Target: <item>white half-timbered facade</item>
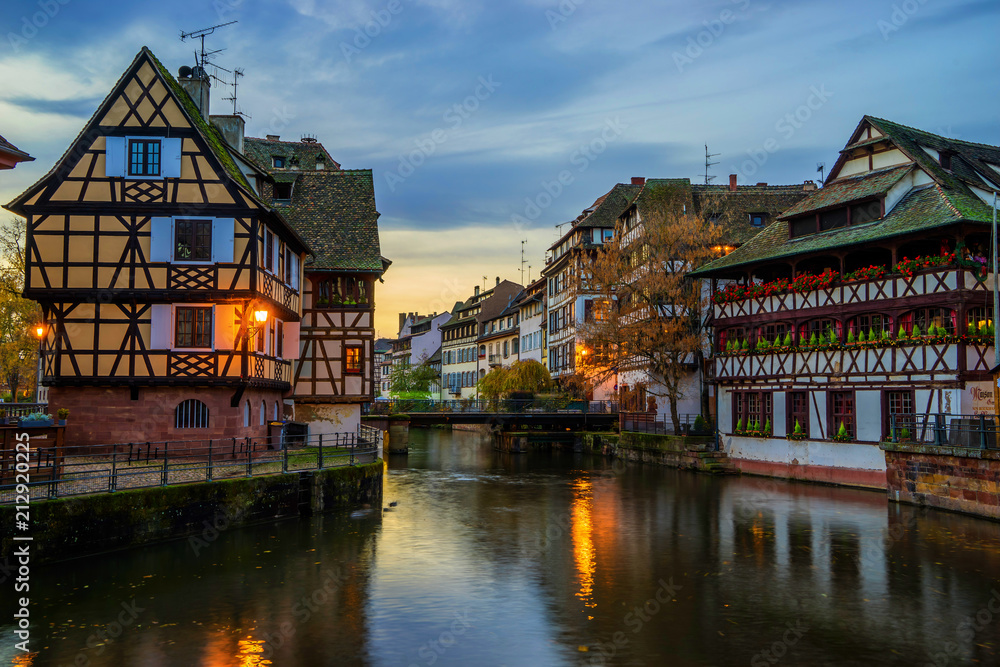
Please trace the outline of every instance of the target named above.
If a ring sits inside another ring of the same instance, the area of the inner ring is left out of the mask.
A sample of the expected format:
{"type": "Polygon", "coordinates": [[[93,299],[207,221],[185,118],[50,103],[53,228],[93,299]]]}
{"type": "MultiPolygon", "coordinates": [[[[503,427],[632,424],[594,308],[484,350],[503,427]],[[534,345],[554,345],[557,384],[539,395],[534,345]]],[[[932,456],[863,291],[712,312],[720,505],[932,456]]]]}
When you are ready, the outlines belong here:
{"type": "Polygon", "coordinates": [[[946,421],[994,411],[990,368],[994,365],[992,292],[995,278],[989,267],[992,192],[1000,187],[1000,148],[948,139],[867,115],[855,130],[822,189],[785,211],[776,223],[737,250],[695,273],[713,280],[713,364],[718,393],[718,426],[729,454],[745,471],[880,487],[885,485],[885,462],[876,443],[893,435],[893,415],[941,414],[946,421]]]}

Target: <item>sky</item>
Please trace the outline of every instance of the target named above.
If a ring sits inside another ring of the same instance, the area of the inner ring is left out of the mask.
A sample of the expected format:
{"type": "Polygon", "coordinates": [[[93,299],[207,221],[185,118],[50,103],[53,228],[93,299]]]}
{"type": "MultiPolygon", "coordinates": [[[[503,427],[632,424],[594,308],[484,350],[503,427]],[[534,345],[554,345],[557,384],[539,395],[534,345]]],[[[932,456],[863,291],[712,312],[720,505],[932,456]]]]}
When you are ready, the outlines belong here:
{"type": "MultiPolygon", "coordinates": [[[[179,34],[237,20],[206,38],[218,66],[242,69],[237,104],[248,115],[247,136],[317,137],[344,167],[373,169],[383,255],[394,262],[376,292],[376,326],[381,336],[395,335],[399,312],[444,312],[494,278],[537,278],[547,248],[579,213],[612,187],[635,176],[704,180],[706,143],[714,158],[708,173],[724,184],[734,172],[741,183],[790,184],[818,178],[817,163],[830,165],[866,113],[957,139],[999,145],[1000,3],[995,0],[720,0],[701,2],[666,0],[157,0],[5,0],[0,45],[0,134],[37,159],[0,174],[0,201],[8,202],[50,169],[144,44],[171,70],[193,63],[197,43],[179,34]]],[[[212,113],[232,112],[231,88],[214,86],[212,113]]]]}

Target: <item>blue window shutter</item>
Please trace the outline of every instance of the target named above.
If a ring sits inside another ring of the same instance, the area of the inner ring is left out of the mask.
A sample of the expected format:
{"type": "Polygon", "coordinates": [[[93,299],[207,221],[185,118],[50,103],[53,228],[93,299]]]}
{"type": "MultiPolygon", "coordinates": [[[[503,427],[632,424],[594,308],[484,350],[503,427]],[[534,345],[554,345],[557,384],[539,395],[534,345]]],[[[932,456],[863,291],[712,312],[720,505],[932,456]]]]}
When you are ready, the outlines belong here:
{"type": "Polygon", "coordinates": [[[161,173],[164,178],[179,178],[181,174],[181,151],[182,139],[178,138],[164,138],[161,143],[161,173]]]}
{"type": "Polygon", "coordinates": [[[233,218],[215,218],[213,222],[212,251],[212,261],[218,263],[234,263],[234,226],[235,222],[233,218]]]}
{"type": "Polygon", "coordinates": [[[150,249],[148,261],[153,262],[169,262],[172,260],[173,234],[173,222],[172,218],[166,217],[152,217],[150,225],[151,236],[150,241],[150,249]]]}
{"type": "Polygon", "coordinates": [[[105,154],[106,168],[105,175],[109,177],[125,177],[126,141],[125,137],[107,136],[105,154]]]}
{"type": "Polygon", "coordinates": [[[151,306],[151,322],[150,349],[159,350],[171,348],[171,336],[172,320],[171,315],[172,309],[170,304],[155,304],[151,306]]]}

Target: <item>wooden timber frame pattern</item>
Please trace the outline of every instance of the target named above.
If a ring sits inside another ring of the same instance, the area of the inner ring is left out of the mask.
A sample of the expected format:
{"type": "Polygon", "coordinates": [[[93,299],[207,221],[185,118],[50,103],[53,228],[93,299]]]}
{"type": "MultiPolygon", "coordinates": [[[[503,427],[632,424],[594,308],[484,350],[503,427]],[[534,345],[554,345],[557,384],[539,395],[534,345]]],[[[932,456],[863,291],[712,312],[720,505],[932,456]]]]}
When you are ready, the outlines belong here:
{"type": "Polygon", "coordinates": [[[301,342],[299,357],[295,370],[293,398],[311,403],[356,403],[374,400],[374,351],[375,333],[373,324],[374,306],[374,290],[370,276],[356,276],[369,282],[368,294],[372,295],[369,303],[359,306],[321,307],[316,305],[317,284],[330,278],[329,271],[306,271],[306,290],[303,295],[304,305],[300,336],[301,342]],[[359,350],[358,371],[349,370],[346,358],[349,347],[359,350]]]}
{"type": "Polygon", "coordinates": [[[890,436],[891,414],[968,414],[985,409],[977,394],[994,395],[990,368],[995,364],[991,333],[984,336],[982,326],[996,324],[991,302],[997,274],[973,256],[988,254],[990,213],[987,194],[968,187],[971,165],[1000,164],[1000,148],[961,142],[865,116],[822,189],[781,217],[790,221],[881,197],[881,218],[789,238],[790,223],[777,223],[747,245],[694,273],[712,279],[712,293],[718,293],[721,281],[759,282],[833,270],[840,276],[832,285],[798,293],[791,291],[718,303],[712,309],[714,379],[718,387],[720,430],[741,444],[750,437],[735,433],[741,419],[772,422],[774,438],[788,436],[799,417],[805,439],[833,440],[841,422],[847,422],[850,442],[873,443],[890,436]],[[913,257],[943,258],[939,263],[901,271],[897,263],[913,257]],[[883,267],[880,275],[844,281],[843,276],[866,265],[883,267]],[[834,332],[839,343],[808,345],[812,333],[834,332]],[[878,341],[857,341],[851,337],[865,332],[878,334],[878,341]],[[948,333],[927,336],[929,322],[948,333]],[[777,340],[791,333],[792,349],[777,340]],[[919,319],[920,336],[912,337],[919,319]]]}
{"type": "Polygon", "coordinates": [[[305,242],[255,194],[216,130],[212,128],[183,88],[144,47],[86,126],[49,173],[9,205],[10,210],[27,218],[25,296],[41,303],[47,329],[41,344],[43,384],[53,387],[127,387],[136,401],[139,389],[163,386],[226,387],[235,410],[245,389],[271,390],[279,396],[291,390],[291,360],[298,345],[300,267],[308,251],[305,242]],[[210,308],[210,330],[197,347],[177,348],[174,328],[176,308],[210,308]],[[129,155],[122,150],[132,141],[160,140],[160,168],[156,176],[130,176],[129,155]],[[210,256],[182,255],[173,225],[191,220],[211,225],[210,256]],[[286,359],[274,355],[275,344],[257,351],[253,311],[260,309],[284,323],[286,359]],[[280,277],[263,269],[265,232],[271,232],[296,270],[280,277]]]}

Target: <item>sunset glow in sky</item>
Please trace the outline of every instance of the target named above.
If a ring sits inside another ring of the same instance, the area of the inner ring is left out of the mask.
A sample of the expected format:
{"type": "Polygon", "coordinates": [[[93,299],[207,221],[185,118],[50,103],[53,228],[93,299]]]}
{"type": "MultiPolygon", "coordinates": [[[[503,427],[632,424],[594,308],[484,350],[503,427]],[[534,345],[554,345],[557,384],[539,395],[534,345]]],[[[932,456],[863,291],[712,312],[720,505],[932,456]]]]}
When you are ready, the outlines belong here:
{"type": "MultiPolygon", "coordinates": [[[[634,176],[703,178],[706,144],[718,163],[709,170],[721,184],[737,172],[741,183],[797,183],[817,177],[817,162],[832,165],[851,131],[866,113],[959,139],[999,145],[997,47],[1000,4],[992,0],[713,1],[487,0],[231,0],[162,2],[18,1],[4,3],[4,36],[0,40],[0,134],[37,159],[0,174],[0,199],[5,204],[49,170],[144,44],[172,70],[193,63],[194,41],[181,42],[178,34],[237,19],[206,40],[218,66],[243,69],[237,103],[249,116],[247,135],[280,134],[284,140],[314,134],[345,168],[373,168],[383,253],[394,262],[376,294],[379,335],[394,336],[398,311],[444,311],[495,276],[520,281],[521,239],[527,239],[525,273],[537,278],[547,246],[558,237],[557,224],[570,220],[615,184],[634,176]]],[[[225,110],[232,89],[213,88],[212,111],[225,110]]]]}

